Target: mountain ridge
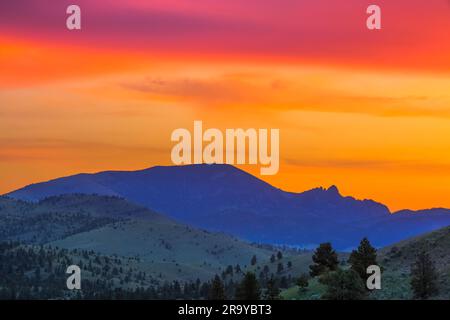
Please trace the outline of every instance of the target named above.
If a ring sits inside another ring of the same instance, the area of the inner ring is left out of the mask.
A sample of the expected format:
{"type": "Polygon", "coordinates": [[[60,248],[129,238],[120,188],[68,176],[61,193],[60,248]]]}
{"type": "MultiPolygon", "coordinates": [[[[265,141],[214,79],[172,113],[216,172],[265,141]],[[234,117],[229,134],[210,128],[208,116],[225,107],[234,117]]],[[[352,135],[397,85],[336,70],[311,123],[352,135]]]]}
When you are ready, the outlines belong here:
{"type": "Polygon", "coordinates": [[[450,225],[450,217],[433,211],[429,214],[408,214],[404,211],[393,215],[386,205],[368,199],[360,200],[347,196],[342,196],[336,186],[315,188],[301,193],[288,192],[278,188],[242,170],[230,165],[204,165],[158,166],[136,171],[105,171],[93,174],[80,174],[61,178],[27,186],[7,194],[12,198],[31,201],[36,201],[48,196],[75,193],[97,194],[122,197],[130,201],[171,217],[183,223],[215,232],[225,232],[250,241],[294,245],[304,247],[314,246],[321,242],[332,241],[340,249],[347,249],[364,236],[371,236],[376,246],[384,246],[399,240],[441,227],[450,225]]]}

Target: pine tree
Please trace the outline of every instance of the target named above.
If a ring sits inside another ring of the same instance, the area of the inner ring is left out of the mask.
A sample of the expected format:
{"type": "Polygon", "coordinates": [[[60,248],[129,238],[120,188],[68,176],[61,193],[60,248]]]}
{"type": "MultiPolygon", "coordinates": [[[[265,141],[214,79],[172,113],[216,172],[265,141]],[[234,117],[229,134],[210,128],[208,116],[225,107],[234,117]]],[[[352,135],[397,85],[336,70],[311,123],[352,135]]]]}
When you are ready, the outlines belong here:
{"type": "Polygon", "coordinates": [[[377,256],[376,249],[372,246],[367,238],[363,238],[360,243],[359,247],[355,250],[353,250],[350,256],[348,261],[351,265],[351,269],[357,273],[361,278],[364,282],[368,279],[367,268],[371,265],[377,265],[377,260],[376,262],[377,256]]]}
{"type": "Polygon", "coordinates": [[[276,283],[275,279],[272,277],[268,280],[267,285],[267,286],[265,298],[267,300],[276,300],[280,299],[280,292],[281,292],[276,283]]]}
{"type": "Polygon", "coordinates": [[[244,278],[238,287],[236,293],[236,299],[239,300],[259,300],[261,294],[259,285],[257,280],[255,274],[251,272],[247,272],[244,277],[244,278]]]}
{"type": "Polygon", "coordinates": [[[297,280],[296,284],[299,286],[299,291],[303,292],[308,287],[309,283],[309,279],[307,274],[302,274],[297,280]]]}
{"type": "Polygon", "coordinates": [[[362,280],[356,272],[350,269],[348,270],[337,269],[336,271],[330,272],[322,276],[319,281],[327,286],[326,291],[322,297],[322,299],[331,300],[360,300],[365,298],[367,294],[366,289],[362,280]]]}
{"type": "Polygon", "coordinates": [[[233,268],[230,264],[226,269],[226,271],[225,269],[226,274],[233,276],[233,268]]]}
{"type": "Polygon", "coordinates": [[[264,274],[268,275],[266,274],[268,274],[270,270],[268,266],[266,264],[263,269],[264,274]]]}
{"type": "Polygon", "coordinates": [[[427,299],[438,293],[437,280],[438,276],[433,262],[430,257],[426,252],[421,252],[417,257],[417,259],[411,268],[411,286],[413,290],[415,300],[416,299],[427,299]]]}
{"type": "Polygon", "coordinates": [[[218,275],[216,275],[212,282],[212,283],[209,294],[209,300],[224,300],[226,299],[224,286],[222,281],[218,275]]]}
{"type": "Polygon", "coordinates": [[[272,254],[270,260],[271,263],[274,263],[276,259],[274,254],[272,254]]]}
{"type": "Polygon", "coordinates": [[[256,255],[254,255],[251,260],[251,265],[253,266],[257,263],[257,259],[256,255]]]}
{"type": "Polygon", "coordinates": [[[288,286],[288,281],[286,276],[282,276],[280,280],[280,285],[279,283],[280,288],[284,288],[284,289],[288,288],[289,284],[288,286]]]}
{"type": "Polygon", "coordinates": [[[310,266],[310,275],[313,277],[318,276],[330,271],[334,271],[337,269],[339,261],[336,253],[332,247],[331,243],[323,243],[319,245],[312,257],[314,264],[310,266]]]}
{"type": "Polygon", "coordinates": [[[283,263],[278,263],[277,269],[277,273],[282,273],[284,269],[283,263]]]}

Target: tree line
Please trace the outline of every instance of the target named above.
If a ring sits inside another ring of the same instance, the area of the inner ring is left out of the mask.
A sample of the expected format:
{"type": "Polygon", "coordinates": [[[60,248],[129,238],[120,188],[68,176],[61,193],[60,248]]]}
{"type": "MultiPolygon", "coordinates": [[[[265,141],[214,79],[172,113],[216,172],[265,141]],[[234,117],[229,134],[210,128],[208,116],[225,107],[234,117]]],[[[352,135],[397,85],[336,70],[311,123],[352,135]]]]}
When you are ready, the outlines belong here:
{"type": "MultiPolygon", "coordinates": [[[[368,239],[363,238],[357,249],[351,252],[346,267],[340,262],[336,252],[330,243],[321,243],[314,252],[308,274],[301,274],[295,279],[266,274],[258,278],[254,272],[243,272],[239,266],[226,268],[225,274],[236,272],[243,274],[241,281],[224,281],[224,276],[217,275],[209,281],[179,282],[181,281],[162,282],[143,272],[133,268],[117,257],[101,256],[92,251],[59,249],[41,246],[24,246],[16,242],[0,242],[0,299],[200,299],[223,300],[227,299],[250,300],[266,299],[271,300],[280,299],[281,288],[287,288],[291,283],[295,283],[301,291],[306,291],[312,278],[317,278],[326,288],[323,299],[343,300],[368,298],[370,292],[365,285],[369,275],[366,272],[368,266],[377,264],[377,251],[370,243],[368,239]],[[65,268],[74,263],[80,265],[90,276],[83,279],[81,291],[69,291],[65,286],[66,277],[65,268]]],[[[428,299],[438,294],[438,277],[434,263],[426,252],[420,252],[411,267],[410,282],[414,299],[428,299]]],[[[283,258],[282,253],[279,252],[270,259],[272,263],[283,258]]],[[[250,265],[256,265],[256,256],[250,259],[250,265]]]]}

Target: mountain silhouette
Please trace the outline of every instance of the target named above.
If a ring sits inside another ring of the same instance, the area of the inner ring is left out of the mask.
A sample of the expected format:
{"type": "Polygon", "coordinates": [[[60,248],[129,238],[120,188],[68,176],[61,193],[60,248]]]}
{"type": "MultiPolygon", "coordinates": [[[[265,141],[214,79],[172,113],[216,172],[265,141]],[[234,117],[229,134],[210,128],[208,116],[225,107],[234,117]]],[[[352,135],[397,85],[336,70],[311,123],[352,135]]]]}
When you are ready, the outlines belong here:
{"type": "Polygon", "coordinates": [[[300,193],[287,192],[276,188],[265,182],[231,165],[208,164],[181,166],[160,166],[138,171],[107,171],[94,174],[81,174],[30,185],[6,195],[10,197],[28,201],[37,201],[51,196],[76,193],[108,195],[118,196],[174,218],[183,223],[213,231],[225,232],[251,241],[291,245],[303,247],[312,247],[322,242],[331,241],[339,250],[345,250],[354,246],[362,237],[367,236],[377,246],[384,246],[403,239],[450,225],[450,211],[445,209],[424,210],[419,212],[403,211],[392,214],[386,206],[371,200],[360,200],[342,196],[335,185],[328,188],[318,188],[300,193]]]}

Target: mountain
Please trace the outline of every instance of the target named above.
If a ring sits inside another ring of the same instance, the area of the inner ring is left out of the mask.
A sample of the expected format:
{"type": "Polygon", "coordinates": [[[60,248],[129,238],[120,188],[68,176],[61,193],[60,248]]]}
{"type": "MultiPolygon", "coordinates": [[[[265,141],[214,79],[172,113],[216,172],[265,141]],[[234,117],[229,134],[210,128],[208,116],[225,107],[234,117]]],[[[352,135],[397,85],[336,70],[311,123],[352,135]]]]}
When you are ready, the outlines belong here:
{"type": "Polygon", "coordinates": [[[64,202],[61,197],[49,198],[38,203],[31,203],[15,200],[5,197],[0,197],[0,241],[19,241],[26,244],[42,244],[68,236],[77,233],[97,228],[101,226],[118,220],[118,216],[111,212],[122,212],[123,208],[116,199],[110,198],[104,198],[111,205],[109,211],[113,214],[107,215],[102,211],[94,209],[93,205],[92,196],[82,196],[92,200],[90,205],[86,201],[85,205],[76,202],[77,195],[68,195],[63,197],[70,201],[64,202]]]}
{"type": "Polygon", "coordinates": [[[106,256],[138,259],[140,271],[146,272],[153,279],[194,281],[198,278],[209,281],[216,274],[220,274],[227,266],[239,264],[244,270],[254,255],[260,261],[268,261],[271,255],[277,252],[273,248],[253,245],[225,234],[209,232],[184,225],[148,209],[114,196],[106,196],[75,194],[48,197],[36,203],[31,203],[0,196],[0,242],[17,241],[26,245],[50,245],[55,248],[62,248],[70,250],[84,250],[106,256]]]}
{"type": "Polygon", "coordinates": [[[80,174],[31,185],[7,194],[12,198],[31,201],[38,201],[50,196],[75,193],[98,194],[123,197],[128,200],[169,216],[183,223],[213,231],[225,232],[251,241],[307,247],[312,247],[321,242],[331,241],[336,248],[343,250],[353,247],[363,236],[368,236],[375,245],[379,247],[450,224],[450,215],[433,211],[416,213],[405,211],[392,214],[386,206],[371,200],[359,200],[341,195],[335,185],[327,189],[318,188],[301,193],[285,192],[239,169],[229,165],[190,165],[188,166],[160,166],[138,171],[109,171],[92,174],[80,174]]]}
{"type": "Polygon", "coordinates": [[[397,242],[422,234],[436,230],[449,225],[450,209],[435,208],[433,209],[421,210],[417,211],[409,210],[403,210],[395,212],[390,215],[389,221],[385,222],[385,221],[374,223],[371,226],[375,232],[390,234],[393,241],[391,242],[397,242]]]}

